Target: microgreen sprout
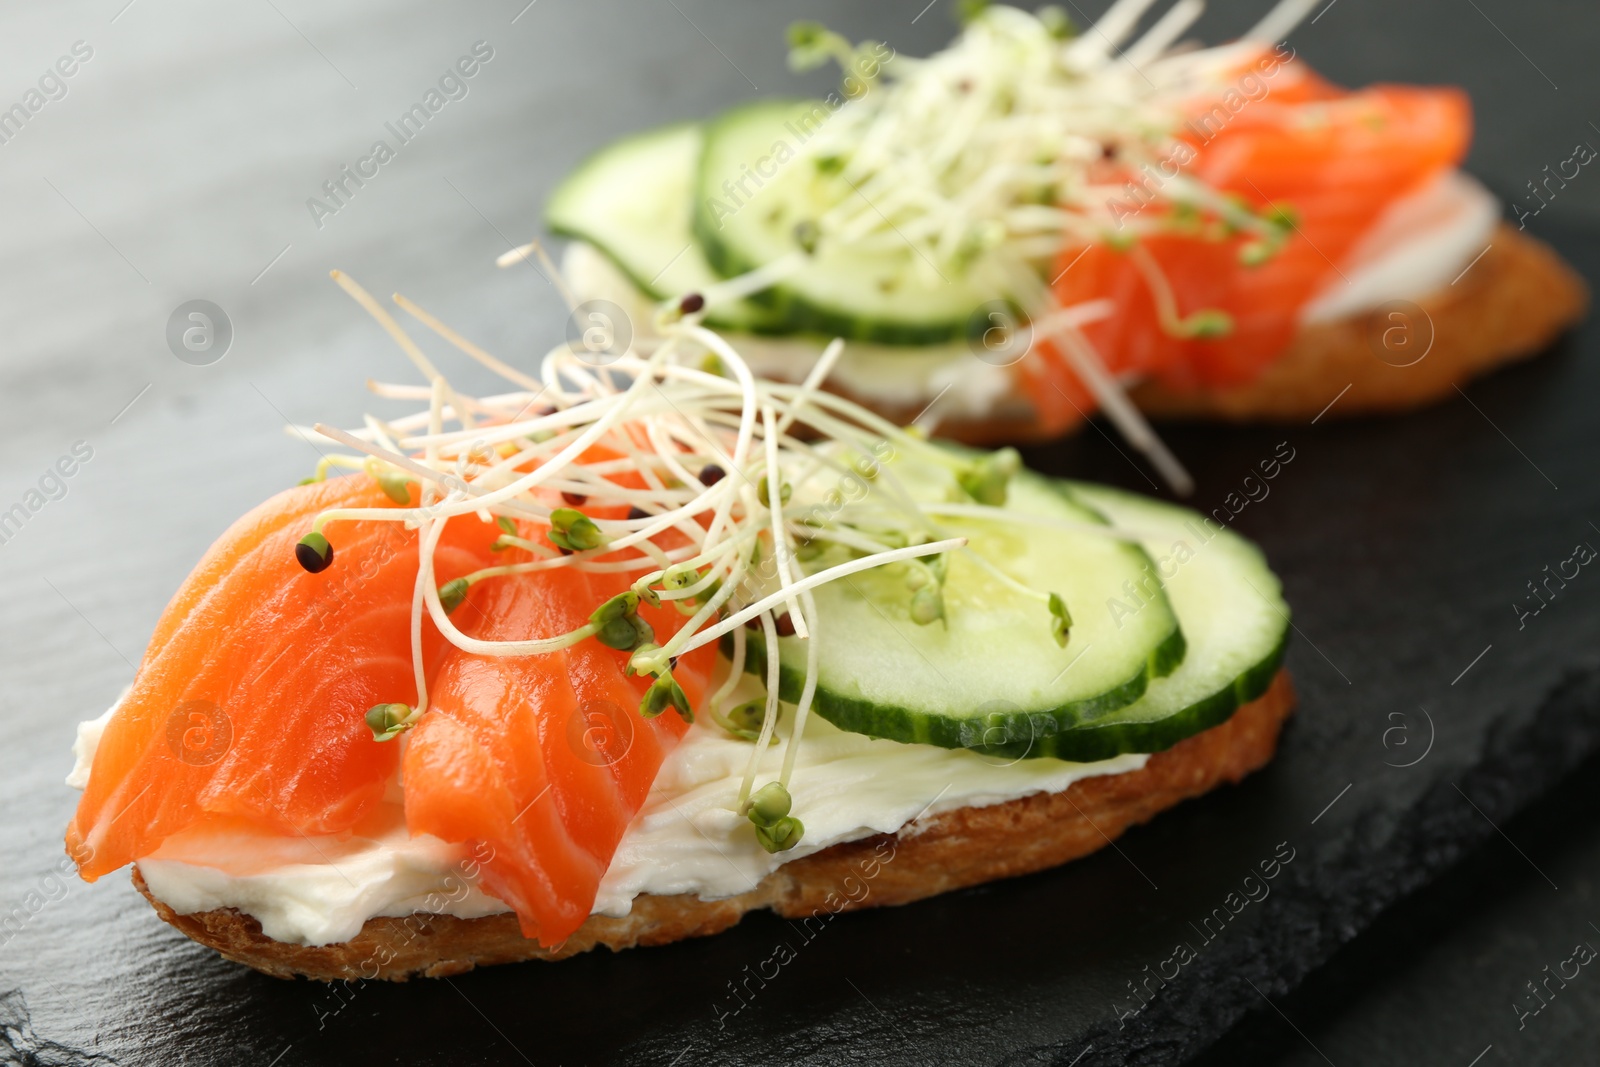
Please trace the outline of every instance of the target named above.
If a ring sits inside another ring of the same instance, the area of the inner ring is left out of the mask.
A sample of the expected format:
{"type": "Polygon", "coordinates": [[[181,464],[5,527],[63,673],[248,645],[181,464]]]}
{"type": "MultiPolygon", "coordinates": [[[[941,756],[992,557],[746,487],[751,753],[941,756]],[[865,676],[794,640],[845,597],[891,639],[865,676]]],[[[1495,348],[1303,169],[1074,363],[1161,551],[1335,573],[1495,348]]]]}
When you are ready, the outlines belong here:
{"type": "Polygon", "coordinates": [[[789,814],[792,809],[792,799],[786,788],[779,783],[773,781],[755,791],[748,800],[746,814],[758,825],[770,825],[789,814]]]}
{"type": "Polygon", "coordinates": [[[1130,252],[1137,246],[1138,236],[1136,232],[1125,230],[1116,230],[1098,234],[1100,241],[1115,251],[1122,252],[1130,252]]]}
{"type": "Polygon", "coordinates": [[[670,671],[673,657],[663,648],[653,642],[646,641],[640,644],[633,652],[625,669],[629,675],[649,675],[657,678],[670,671]]]}
{"type": "Polygon", "coordinates": [[[1280,252],[1296,228],[1298,214],[1291,206],[1273,203],[1259,214],[1268,231],[1258,238],[1245,242],[1239,249],[1239,261],[1246,266],[1259,266],[1269,261],[1280,252]]]}
{"type": "Polygon", "coordinates": [[[669,708],[675,709],[686,723],[693,723],[694,715],[686,694],[671,673],[676,659],[668,655],[666,650],[652,642],[641,643],[634,652],[625,668],[627,674],[653,676],[654,680],[644,693],[639,706],[639,714],[646,719],[653,719],[669,708]]]}
{"type": "Polygon", "coordinates": [[[469,590],[469,582],[465,577],[454,579],[439,587],[438,591],[440,600],[446,613],[451,615],[465,599],[469,590]]]}
{"type": "Polygon", "coordinates": [[[814,21],[797,21],[788,26],[787,37],[789,46],[788,61],[791,68],[796,71],[807,71],[821,66],[832,60],[836,60],[842,65],[848,65],[854,57],[854,50],[849,41],[841,35],[814,21]]]}
{"type": "Polygon", "coordinates": [[[959,0],[957,7],[957,14],[960,21],[963,25],[972,23],[990,8],[990,0],[959,0]]]}
{"type": "Polygon", "coordinates": [[[670,707],[675,709],[686,723],[694,722],[694,716],[685,692],[669,672],[659,677],[648,687],[640,704],[640,714],[647,719],[654,718],[670,707]]]}
{"type": "MultiPolygon", "coordinates": [[[[711,713],[713,721],[732,736],[746,741],[755,742],[759,740],[765,705],[765,699],[757,699],[744,702],[731,709],[725,714],[719,712],[713,707],[711,713]]],[[[776,745],[778,739],[774,736],[769,739],[769,745],[776,745]]]]}
{"type": "Polygon", "coordinates": [[[1068,40],[1076,35],[1076,27],[1063,8],[1055,5],[1047,5],[1037,9],[1036,14],[1042,24],[1052,36],[1059,40],[1068,40]]]}
{"type": "Polygon", "coordinates": [[[792,800],[789,792],[781,782],[773,781],[754,792],[747,801],[745,815],[754,824],[757,842],[769,853],[785,852],[797,845],[803,836],[804,828],[800,820],[790,815],[792,800]]]}
{"type": "Polygon", "coordinates": [[[681,590],[692,586],[702,578],[701,572],[694,566],[690,564],[676,564],[665,571],[660,580],[661,585],[668,590],[681,590]]]}
{"type": "Polygon", "coordinates": [[[690,598],[689,603],[697,607],[704,607],[712,603],[721,594],[721,579],[713,578],[701,592],[690,598]]]}
{"type": "Polygon", "coordinates": [[[1072,619],[1064,601],[1058,594],[1052,592],[1048,596],[1048,606],[1052,621],[1051,633],[1058,646],[1065,648],[1067,644],[1072,619]]]}
{"type": "Polygon", "coordinates": [[[1228,336],[1232,332],[1234,323],[1231,315],[1219,309],[1206,309],[1194,313],[1183,321],[1181,335],[1197,339],[1214,339],[1228,336]]]}
{"type": "Polygon", "coordinates": [[[853,45],[842,35],[812,21],[797,21],[789,26],[787,34],[789,46],[788,62],[791,69],[797,71],[813,70],[831,61],[837,62],[844,75],[842,87],[845,97],[856,98],[865,93],[880,77],[886,47],[878,41],[866,40],[853,45]]]}
{"type": "Polygon", "coordinates": [[[522,542],[518,534],[518,529],[514,521],[505,516],[498,516],[495,521],[497,526],[503,533],[491,543],[491,552],[501,552],[514,547],[519,547],[522,542]]]}
{"type": "Polygon", "coordinates": [[[416,725],[412,707],[403,703],[386,703],[373,706],[365,715],[365,721],[372,733],[375,741],[388,741],[416,725]]]}
{"type": "Polygon", "coordinates": [[[297,484],[302,485],[315,484],[326,480],[330,469],[336,466],[352,469],[367,469],[371,461],[355,457],[325,454],[316,464],[312,475],[300,480],[297,484]]]}
{"type": "Polygon", "coordinates": [[[550,541],[558,547],[574,552],[592,550],[605,546],[607,539],[594,522],[582,513],[572,508],[558,508],[550,514],[551,527],[547,535],[550,541]]]}
{"type": "Polygon", "coordinates": [[[410,486],[415,479],[407,477],[396,469],[369,459],[365,466],[367,471],[389,499],[400,505],[409,505],[411,498],[410,486]]]}
{"type": "Polygon", "coordinates": [[[652,643],[654,639],[653,627],[636,613],[642,594],[632,589],[608,599],[590,615],[595,637],[603,644],[614,649],[632,652],[652,643]]]}
{"type": "Polygon", "coordinates": [[[1270,242],[1263,239],[1246,243],[1239,248],[1239,258],[1242,265],[1249,267],[1262,266],[1275,255],[1277,248],[1270,242]]]}
{"type": "MultiPolygon", "coordinates": [[[[758,499],[764,504],[770,507],[774,505],[769,488],[768,476],[764,474],[760,480],[757,491],[758,499]]],[[[786,481],[780,485],[778,506],[786,505],[792,497],[792,487],[786,481]]]]}
{"type": "Polygon", "coordinates": [[[945,619],[945,610],[942,590],[936,585],[929,584],[917,589],[910,600],[910,618],[919,625],[927,625],[945,619]]]}
{"type": "Polygon", "coordinates": [[[334,553],[332,545],[322,533],[313,531],[300,539],[295,548],[296,559],[305,570],[314,574],[325,570],[332,562],[334,553]]]}
{"type": "Polygon", "coordinates": [[[947,572],[947,563],[943,555],[907,561],[906,585],[913,592],[908,611],[912,620],[919,625],[929,625],[934,622],[946,620],[943,586],[947,572]]]}
{"type": "Polygon", "coordinates": [[[1271,203],[1260,214],[1264,221],[1282,230],[1294,230],[1298,226],[1299,212],[1291,204],[1271,203]]]}
{"type": "Polygon", "coordinates": [[[793,227],[793,234],[796,245],[808,256],[815,254],[820,240],[821,232],[816,222],[812,220],[802,220],[793,227]]]}
{"type": "Polygon", "coordinates": [[[1006,503],[1010,478],[1022,467],[1019,453],[1014,448],[1005,448],[996,452],[978,457],[958,473],[957,478],[962,489],[978,503],[1001,508],[1006,503]]]}

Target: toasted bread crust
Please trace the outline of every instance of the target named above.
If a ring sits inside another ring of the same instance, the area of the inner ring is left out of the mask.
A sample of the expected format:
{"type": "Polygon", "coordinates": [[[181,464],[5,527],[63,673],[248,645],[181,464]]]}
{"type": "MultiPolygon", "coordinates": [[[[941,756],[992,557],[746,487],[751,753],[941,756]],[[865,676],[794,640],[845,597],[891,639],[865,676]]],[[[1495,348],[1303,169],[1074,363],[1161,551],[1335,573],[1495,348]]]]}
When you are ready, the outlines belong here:
{"type": "Polygon", "coordinates": [[[1062,793],[1038,794],[987,807],[957,809],[924,819],[900,832],[837,845],[780,867],[747,894],[708,902],[692,896],[640,896],[627,918],[592,917],[565,943],[549,949],[523,937],[512,914],[466,919],[443,915],[371,918],[351,941],[319,946],[283,943],[264,936],[257,921],[229,908],[181,916],[152,896],[136,869],[133,882],[168,923],[227,958],[277,977],[303,976],[320,980],[405,979],[417,974],[434,977],[458,974],[478,966],[534,959],[557,960],[603,945],[617,951],[717,933],[737,923],[746,911],[766,907],[789,919],[824,919],[840,911],[907,903],[951,890],[1046,869],[1096,851],[1129,828],[1182,801],[1243,778],[1269,761],[1295,697],[1287,674],[1281,671],[1264,696],[1240,708],[1229,720],[1152,756],[1139,771],[1080,780],[1062,793]]]}
{"type": "Polygon", "coordinates": [[[1382,337],[1394,325],[1409,328],[1413,346],[1426,332],[1420,325],[1387,319],[1378,311],[1304,329],[1284,357],[1247,385],[1222,390],[1174,391],[1149,381],[1133,391],[1133,399],[1146,413],[1158,417],[1201,417],[1235,421],[1307,421],[1326,409],[1328,419],[1419,408],[1453,393],[1455,387],[1497,366],[1534,356],[1586,313],[1589,293],[1583,280],[1545,244],[1501,222],[1486,253],[1454,283],[1417,302],[1433,328],[1433,346],[1413,364],[1402,350],[1386,353],[1382,337]],[[1349,386],[1330,409],[1328,403],[1349,386]]]}
{"type": "MultiPolygon", "coordinates": [[[[1452,395],[1455,387],[1495,368],[1539,353],[1586,314],[1589,294],[1585,282],[1547,245],[1501,222],[1486,253],[1458,281],[1416,302],[1432,325],[1433,341],[1425,356],[1407,367],[1398,351],[1381,358],[1383,333],[1395,324],[1376,311],[1302,329],[1287,352],[1247,385],[1221,389],[1177,390],[1147,381],[1131,389],[1132,401],[1151,418],[1302,423],[1319,417],[1344,418],[1417,409],[1452,395]]],[[[1055,437],[1019,406],[1025,398],[1010,398],[998,415],[941,423],[940,434],[983,445],[1040,441],[1055,437]]],[[[1410,341],[1425,336],[1418,323],[1416,327],[1410,341]]]]}

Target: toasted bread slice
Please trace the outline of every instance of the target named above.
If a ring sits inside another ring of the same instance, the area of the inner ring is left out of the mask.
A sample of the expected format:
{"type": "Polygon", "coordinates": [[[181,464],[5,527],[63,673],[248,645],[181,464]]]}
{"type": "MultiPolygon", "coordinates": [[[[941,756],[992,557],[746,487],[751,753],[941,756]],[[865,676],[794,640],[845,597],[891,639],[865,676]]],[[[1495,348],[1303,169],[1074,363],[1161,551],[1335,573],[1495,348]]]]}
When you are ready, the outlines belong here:
{"type": "Polygon", "coordinates": [[[1426,321],[1401,321],[1378,311],[1304,329],[1285,356],[1250,384],[1229,389],[1179,392],[1146,382],[1132,392],[1136,404],[1153,417],[1205,418],[1239,421],[1305,422],[1325,411],[1327,419],[1415,409],[1454,394],[1454,388],[1498,366],[1535,356],[1587,312],[1588,290],[1583,280],[1549,247],[1502,222],[1483,256],[1450,285],[1417,302],[1426,321]],[[1415,354],[1398,345],[1391,350],[1382,339],[1392,328],[1406,332],[1408,345],[1426,344],[1431,331],[1431,347],[1415,354]]]}
{"type": "Polygon", "coordinates": [[[1034,795],[991,806],[960,808],[923,819],[897,833],[836,845],[780,867],[748,893],[709,902],[693,896],[640,896],[624,919],[593,916],[564,944],[548,948],[523,937],[513,914],[468,918],[429,914],[371,918],[350,941],[318,946],[283,943],[264,936],[257,921],[229,908],[181,916],[151,895],[136,869],[133,881],[165,921],[229,959],[277,977],[303,976],[319,980],[406,979],[414,975],[449,976],[480,966],[534,959],[559,960],[603,945],[614,950],[661,944],[719,932],[735,925],[747,911],[764,907],[795,920],[821,919],[841,911],[907,903],[944,892],[1053,867],[1101,849],[1127,829],[1184,800],[1244,777],[1270,760],[1295,698],[1287,673],[1280,671],[1268,691],[1224,722],[1151,757],[1140,771],[1082,779],[1060,793],[1034,795]]]}

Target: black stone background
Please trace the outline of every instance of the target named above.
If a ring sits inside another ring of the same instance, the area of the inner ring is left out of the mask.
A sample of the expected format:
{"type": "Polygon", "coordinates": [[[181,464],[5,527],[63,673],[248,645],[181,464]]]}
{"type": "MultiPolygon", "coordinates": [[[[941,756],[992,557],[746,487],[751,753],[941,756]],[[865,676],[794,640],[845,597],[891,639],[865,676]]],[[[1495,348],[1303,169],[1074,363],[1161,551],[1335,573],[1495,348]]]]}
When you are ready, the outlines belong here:
{"type": "MultiPolygon", "coordinates": [[[[1184,1062],[1220,1038],[1207,1063],[1588,1063],[1596,998],[1588,972],[1519,1032],[1511,1005],[1526,982],[1594,933],[1596,712],[1600,705],[1595,602],[1588,570],[1520,632],[1510,603],[1600,523],[1595,476],[1600,345],[1590,327],[1537,363],[1498,375],[1419,417],[1281,430],[1194,428],[1168,434],[1199,478],[1198,504],[1212,508],[1285,439],[1297,456],[1237,525],[1264,544],[1287,582],[1300,632],[1289,657],[1303,700],[1276,763],[1244,784],[1171,812],[1095,857],[1060,870],[895,910],[839,917],[813,939],[766,915],[716,939],[547,967],[498,968],[444,982],[338,990],[269,980],[216,959],[161,924],[119,875],[91,887],[49,879],[74,796],[60,785],[74,721],[97,712],[125,685],[162,603],[212,537],[249,505],[301,475],[316,456],[278,432],[285,419],[347,421],[365,407],[363,380],[405,369],[324,275],[338,265],[380,292],[399,287],[499,353],[530,362],[561,330],[560,303],[532,271],[495,272],[491,257],[534,229],[537,205],[569,164],[617,133],[763,94],[820,87],[781,69],[781,25],[807,15],[920,54],[948,35],[947,6],[911,4],[551,3],[217,5],[122,1],[17,7],[0,14],[0,101],[16,97],[75,39],[92,41],[96,57],[0,156],[7,222],[0,241],[0,505],[10,505],[78,439],[96,450],[67,491],[0,548],[0,723],[0,914],[44,901],[0,948],[0,1063],[74,1064],[994,1062],[1084,1064],[1184,1062]],[[385,174],[318,231],[303,202],[477,38],[493,42],[497,58],[385,174]],[[1250,905],[1135,1018],[1127,985],[1163,960],[1282,841],[1296,851],[1263,903],[1250,905]],[[220,302],[235,321],[235,347],[214,367],[179,364],[162,341],[168,312],[196,296],[220,302]],[[718,1028],[725,987],[784,938],[799,954],[748,1008],[718,1028]]],[[[1584,4],[1338,0],[1291,40],[1335,80],[1457,81],[1473,91],[1480,131],[1469,166],[1507,197],[1595,133],[1594,11],[1584,4]]],[[[1592,279],[1600,279],[1600,241],[1588,232],[1600,195],[1586,171],[1535,223],[1592,279]]],[[[1093,433],[1028,457],[1043,469],[1150,488],[1107,439],[1093,433]]],[[[1248,25],[1267,4],[1220,3],[1201,26],[1214,40],[1248,25]]]]}

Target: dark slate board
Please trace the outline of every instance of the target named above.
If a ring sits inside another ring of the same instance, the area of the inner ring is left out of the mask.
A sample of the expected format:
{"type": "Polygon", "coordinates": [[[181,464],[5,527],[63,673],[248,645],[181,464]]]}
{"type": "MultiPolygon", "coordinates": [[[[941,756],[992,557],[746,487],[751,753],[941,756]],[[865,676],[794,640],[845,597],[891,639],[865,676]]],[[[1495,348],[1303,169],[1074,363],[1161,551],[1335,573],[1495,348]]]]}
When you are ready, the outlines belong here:
{"type": "Polygon", "coordinates": [[[1580,966],[1573,977],[1576,946],[1600,947],[1595,925],[1600,895],[1600,756],[1592,756],[1558,788],[1505,823],[1446,875],[1390,910],[1277,1005],[1282,1015],[1263,1005],[1194,1063],[1192,1067],[1229,1067],[1241,1063],[1309,1067],[1329,1061],[1338,1064],[1451,1062],[1544,1067],[1585,1062],[1591,1054],[1593,1021],[1600,1013],[1600,982],[1592,981],[1592,966],[1580,966]],[[1527,986],[1538,983],[1543,1006],[1527,986]],[[1562,983],[1556,968],[1564,969],[1570,981],[1562,983]]]}
{"type": "MultiPolygon", "coordinates": [[[[397,361],[324,279],[330,265],[412,293],[500,352],[522,356],[547,344],[561,318],[551,293],[526,273],[485,269],[564,166],[606,137],[649,122],[701,113],[751,90],[672,9],[609,12],[541,4],[519,21],[486,4],[327,11],[298,27],[262,9],[262,25],[206,20],[157,5],[27,26],[0,44],[24,71],[86,33],[100,50],[69,98],[5,152],[19,209],[1,265],[9,352],[0,356],[8,418],[0,474],[8,506],[77,438],[92,442],[96,458],[0,553],[4,745],[0,750],[0,920],[22,908],[21,930],[0,943],[0,1063],[119,1064],[886,1062],[1167,1063],[1193,1055],[1249,1011],[1297,1010],[1282,994],[1405,893],[1427,884],[1594,749],[1598,617],[1587,571],[1520,633],[1510,605],[1600,519],[1595,478],[1600,341],[1593,330],[1416,418],[1285,430],[1192,429],[1170,435],[1200,479],[1199,504],[1212,508],[1285,439],[1296,457],[1237,524],[1265,544],[1288,583],[1300,631],[1289,657],[1303,700],[1277,763],[1244,784],[1172,812],[1100,855],[1058,871],[890,911],[840,916],[809,941],[794,926],[764,915],[717,939],[545,967],[502,968],[442,982],[343,990],[268,980],[216,959],[161,924],[119,875],[92,887],[50,878],[73,797],[58,784],[73,723],[116,695],[166,596],[209,540],[248,505],[304,473],[310,454],[276,436],[281,419],[347,418],[361,409],[360,381],[397,361]],[[481,35],[501,50],[464,105],[324,231],[310,231],[301,200],[444,62],[481,35]],[[196,295],[221,299],[237,321],[235,351],[213,369],[177,365],[159,339],[170,308],[196,295]],[[1209,944],[1195,928],[1283,841],[1296,858],[1209,944]],[[797,955],[747,1008],[718,1027],[729,984],[770,957],[783,938],[797,955]],[[1122,1025],[1136,983],[1186,937],[1201,950],[1151,1004],[1122,1025]],[[597,64],[574,40],[615,51],[617,62],[597,64]],[[42,185],[52,175],[78,215],[42,185]],[[154,59],[193,39],[181,62],[154,59]]],[[[1305,53],[1334,77],[1472,79],[1484,122],[1478,153],[1511,190],[1547,160],[1524,157],[1569,135],[1543,81],[1488,27],[1465,17],[1438,23],[1436,4],[1385,10],[1376,36],[1345,0],[1305,38],[1305,53]],[[1449,47],[1405,48],[1424,29],[1449,47]]],[[[683,5],[768,92],[785,90],[775,41],[783,15],[725,16],[683,5]]],[[[1093,434],[1029,457],[1043,468],[1149,488],[1103,437],[1093,434]]],[[[1550,37],[1551,10],[1529,8],[1513,32],[1567,89],[1583,72],[1582,34],[1550,37]]],[[[817,7],[916,54],[941,40],[946,24],[817,7]]],[[[1465,1064],[1504,1029],[1504,1019],[1464,1020],[1427,1050],[1465,1064]]],[[[1600,241],[1567,230],[1558,242],[1591,279],[1600,279],[1600,241]]],[[[1239,4],[1209,34],[1234,31],[1256,13],[1239,4]]]]}

